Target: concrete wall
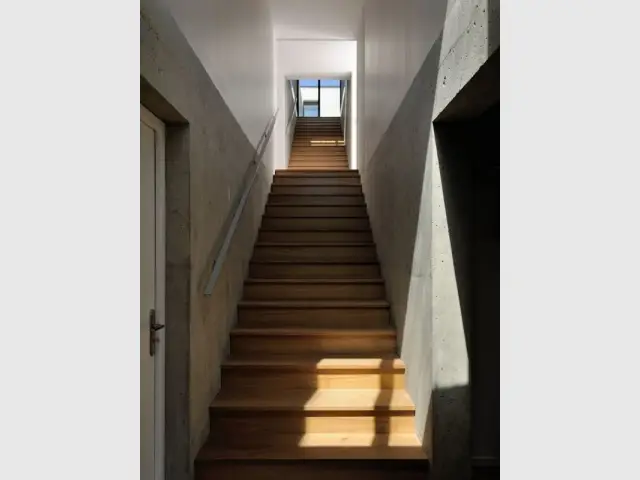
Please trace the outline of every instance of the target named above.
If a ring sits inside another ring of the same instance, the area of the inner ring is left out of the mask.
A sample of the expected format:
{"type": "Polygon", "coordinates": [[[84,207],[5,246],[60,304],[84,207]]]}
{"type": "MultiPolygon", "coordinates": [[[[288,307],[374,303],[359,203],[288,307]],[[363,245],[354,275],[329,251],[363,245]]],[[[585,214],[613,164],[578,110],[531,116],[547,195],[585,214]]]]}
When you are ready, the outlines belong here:
{"type": "Polygon", "coordinates": [[[363,13],[364,63],[359,74],[364,76],[363,102],[359,107],[364,117],[361,133],[365,150],[360,162],[367,205],[395,322],[399,332],[400,353],[407,364],[407,388],[417,407],[417,430],[434,454],[434,478],[463,479],[469,476],[469,371],[467,345],[461,309],[436,145],[433,130],[433,122],[483,65],[499,45],[499,2],[488,0],[468,0],[423,2],[415,0],[386,1],[368,0],[363,13]]]}
{"type": "Polygon", "coordinates": [[[437,123],[435,129],[443,191],[462,317],[470,360],[471,455],[475,458],[499,458],[499,202],[499,103],[478,116],[437,123]]]}
{"type": "MultiPolygon", "coordinates": [[[[272,150],[265,155],[266,166],[262,168],[237,231],[224,268],[212,297],[207,299],[202,292],[221,236],[242,188],[246,170],[254,155],[257,139],[264,128],[274,107],[271,93],[273,77],[270,64],[263,65],[269,72],[262,77],[250,77],[251,86],[242,79],[235,88],[229,82],[225,82],[227,96],[244,122],[244,129],[165,6],[154,0],[141,0],[140,36],[141,102],[162,119],[168,121],[167,146],[167,478],[175,479],[190,478],[193,459],[208,432],[208,406],[219,387],[219,365],[226,353],[229,331],[235,319],[236,309],[273,173],[272,150]],[[239,95],[245,93],[250,96],[254,111],[250,112],[240,102],[239,95]]],[[[247,45],[263,37],[253,36],[242,40],[242,48],[268,51],[273,42],[247,45]]],[[[231,78],[242,76],[242,67],[226,74],[231,78]]],[[[249,9],[243,15],[261,15],[259,10],[249,9]]],[[[228,71],[237,59],[235,55],[229,55],[228,71]]],[[[226,49],[234,48],[226,41],[226,49]]]]}
{"type": "MultiPolygon", "coordinates": [[[[277,40],[276,45],[277,91],[277,103],[282,111],[285,107],[285,84],[280,80],[287,78],[306,78],[315,79],[320,78],[341,79],[348,78],[352,74],[352,86],[357,83],[356,41],[331,41],[301,40],[297,41],[289,40],[277,40]]],[[[279,116],[274,130],[275,150],[275,162],[276,168],[285,168],[288,160],[285,155],[285,129],[286,121],[283,116],[279,116]]],[[[351,92],[353,102],[357,102],[357,88],[351,92]]],[[[352,130],[355,126],[356,117],[352,116],[351,123],[352,130]]],[[[351,154],[355,156],[357,146],[354,144],[351,154]]]]}

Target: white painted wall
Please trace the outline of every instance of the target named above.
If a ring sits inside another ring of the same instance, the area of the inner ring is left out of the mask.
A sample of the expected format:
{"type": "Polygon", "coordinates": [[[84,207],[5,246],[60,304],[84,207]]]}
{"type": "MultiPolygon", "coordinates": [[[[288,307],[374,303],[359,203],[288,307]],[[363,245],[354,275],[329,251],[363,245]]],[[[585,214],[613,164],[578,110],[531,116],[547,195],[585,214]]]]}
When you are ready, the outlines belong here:
{"type": "Polygon", "coordinates": [[[364,12],[358,28],[357,45],[357,74],[355,80],[357,83],[356,87],[358,91],[358,100],[355,106],[352,110],[360,120],[356,125],[356,131],[357,153],[356,164],[362,175],[364,172],[364,157],[365,153],[364,142],[364,123],[365,115],[364,113],[366,92],[364,86],[365,73],[364,70],[365,65],[364,30],[364,12]]]}
{"type": "Polygon", "coordinates": [[[170,8],[172,15],[250,141],[255,147],[275,109],[274,100],[274,36],[269,5],[267,0],[165,0],[170,8]]]}
{"type": "Polygon", "coordinates": [[[364,116],[361,134],[364,149],[362,163],[366,164],[373,154],[419,69],[443,27],[442,21],[447,4],[447,0],[426,1],[422,0],[367,0],[363,10],[363,23],[360,38],[364,40],[364,64],[360,66],[363,74],[364,98],[362,105],[364,116]]]}
{"type": "Polygon", "coordinates": [[[332,87],[320,87],[320,115],[324,117],[340,117],[340,88],[332,87]]]}
{"type": "Polygon", "coordinates": [[[276,38],[281,39],[311,39],[354,40],[365,0],[269,0],[272,11],[276,38]]]}
{"type": "MultiPolygon", "coordinates": [[[[357,48],[356,41],[309,40],[305,41],[285,40],[277,40],[276,44],[277,96],[277,103],[281,109],[286,108],[285,87],[284,78],[305,78],[352,79],[351,86],[357,85],[357,48]]],[[[287,162],[285,143],[285,131],[286,119],[280,114],[274,130],[275,168],[286,168],[287,162]]],[[[349,153],[350,159],[355,159],[357,154],[357,142],[352,142],[351,149],[349,153]]],[[[357,88],[353,88],[350,93],[353,104],[357,105],[357,88]]],[[[351,115],[351,129],[355,130],[357,115],[351,115]]],[[[355,168],[354,162],[351,168],[355,168]]]]}
{"type": "Polygon", "coordinates": [[[297,119],[297,115],[293,115],[294,108],[298,108],[294,98],[295,86],[291,85],[291,81],[287,79],[283,80],[279,80],[285,84],[284,88],[285,100],[286,108],[282,118],[289,122],[286,127],[285,142],[285,154],[287,159],[290,153],[294,135],[295,133],[295,127],[297,119]]]}

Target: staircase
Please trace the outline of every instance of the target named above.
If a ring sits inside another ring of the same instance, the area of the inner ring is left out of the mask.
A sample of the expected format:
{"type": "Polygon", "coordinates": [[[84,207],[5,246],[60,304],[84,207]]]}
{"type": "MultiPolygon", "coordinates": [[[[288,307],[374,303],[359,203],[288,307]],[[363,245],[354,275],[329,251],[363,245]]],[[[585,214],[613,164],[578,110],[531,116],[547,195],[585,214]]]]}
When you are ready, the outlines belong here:
{"type": "Polygon", "coordinates": [[[323,169],[344,171],[349,168],[346,150],[344,144],[340,118],[325,118],[301,117],[297,119],[289,164],[289,170],[312,170],[323,169]]]}
{"type": "Polygon", "coordinates": [[[195,479],[200,480],[253,479],[321,480],[382,479],[425,479],[429,462],[415,434],[414,406],[404,387],[405,364],[397,357],[396,334],[391,324],[389,308],[369,224],[358,171],[349,170],[344,145],[319,146],[311,141],[341,139],[339,119],[299,119],[289,169],[276,172],[246,282],[243,300],[239,303],[237,326],[231,331],[230,356],[222,366],[221,390],[210,407],[210,437],[196,458],[195,479]]]}

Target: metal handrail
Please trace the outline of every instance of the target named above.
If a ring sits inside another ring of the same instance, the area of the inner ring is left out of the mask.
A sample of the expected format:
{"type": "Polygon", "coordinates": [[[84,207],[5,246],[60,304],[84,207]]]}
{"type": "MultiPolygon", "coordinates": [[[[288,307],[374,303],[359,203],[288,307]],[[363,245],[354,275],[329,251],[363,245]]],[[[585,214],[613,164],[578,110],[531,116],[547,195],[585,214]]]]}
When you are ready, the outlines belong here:
{"type": "Polygon", "coordinates": [[[253,167],[254,171],[235,210],[232,221],[226,233],[221,247],[212,265],[210,276],[204,291],[205,296],[211,296],[218,278],[220,274],[238,224],[247,202],[249,195],[257,177],[262,158],[271,137],[275,122],[279,109],[276,109],[268,124],[256,147],[256,152],[252,161],[247,168],[247,172],[253,167]]]}

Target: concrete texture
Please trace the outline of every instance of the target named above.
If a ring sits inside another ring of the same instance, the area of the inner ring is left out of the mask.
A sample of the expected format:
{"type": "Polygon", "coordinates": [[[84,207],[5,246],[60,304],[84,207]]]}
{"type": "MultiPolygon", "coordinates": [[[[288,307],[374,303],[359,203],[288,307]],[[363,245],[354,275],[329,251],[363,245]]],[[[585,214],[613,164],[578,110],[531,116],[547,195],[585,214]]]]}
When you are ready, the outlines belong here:
{"type": "MultiPolygon", "coordinates": [[[[435,132],[439,156],[443,195],[448,219],[451,247],[470,361],[471,459],[499,459],[499,212],[499,104],[497,103],[481,114],[447,123],[436,122],[435,132]]],[[[465,88],[474,83],[474,78],[465,88]]]]}
{"type": "MultiPolygon", "coordinates": [[[[191,479],[192,461],[208,433],[208,405],[219,389],[219,365],[226,353],[229,331],[234,321],[237,304],[273,174],[273,148],[268,149],[259,175],[239,226],[223,271],[211,298],[204,297],[203,290],[220,236],[242,189],[246,170],[255,153],[255,145],[250,141],[166,8],[157,0],[141,0],[140,15],[141,103],[167,123],[167,375],[166,384],[167,406],[167,436],[166,479],[191,479]]],[[[267,76],[272,82],[272,71],[267,76]]]]}
{"type": "MultiPolygon", "coordinates": [[[[467,0],[428,2],[431,13],[428,22],[419,20],[428,7],[409,0],[393,2],[393,6],[377,0],[369,0],[365,6],[361,36],[364,40],[364,84],[362,109],[365,121],[360,131],[365,143],[361,166],[364,192],[395,322],[399,331],[400,353],[407,365],[407,388],[417,407],[416,427],[419,434],[432,436],[434,465],[431,478],[463,480],[470,477],[471,437],[471,406],[469,354],[468,345],[471,333],[464,321],[463,309],[481,308],[495,317],[495,306],[482,306],[472,294],[460,297],[445,194],[442,184],[440,154],[435,137],[433,123],[499,47],[499,2],[488,0],[467,0]],[[414,32],[420,26],[430,31],[414,32]]],[[[474,412],[486,411],[486,397],[474,412]]],[[[478,252],[466,252],[468,262],[474,256],[478,252]]],[[[494,358],[483,367],[494,366],[494,358]]],[[[496,334],[493,326],[486,335],[496,334]]],[[[480,427],[489,430],[488,423],[480,427]]]]}

